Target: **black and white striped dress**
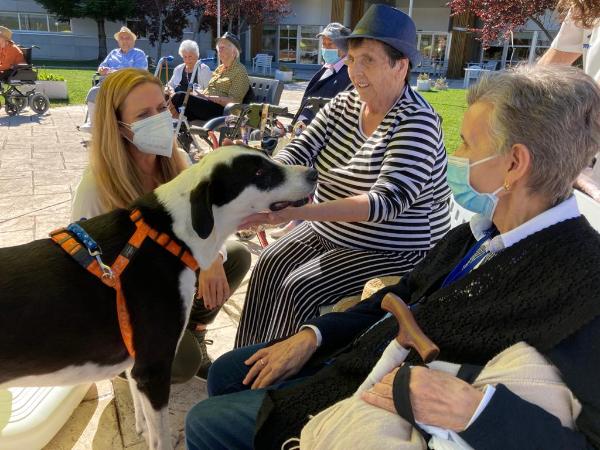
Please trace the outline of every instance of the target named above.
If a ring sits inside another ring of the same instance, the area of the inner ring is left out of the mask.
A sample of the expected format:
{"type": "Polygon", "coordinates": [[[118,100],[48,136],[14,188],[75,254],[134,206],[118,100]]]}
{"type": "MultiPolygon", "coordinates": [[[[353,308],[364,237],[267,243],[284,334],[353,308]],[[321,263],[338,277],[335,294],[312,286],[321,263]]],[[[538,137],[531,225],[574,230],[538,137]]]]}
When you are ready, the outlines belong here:
{"type": "Polygon", "coordinates": [[[319,112],[308,128],[277,155],[276,159],[286,164],[297,164],[316,167],[320,180],[313,200],[318,203],[365,194],[369,200],[370,214],[367,222],[306,222],[278,241],[266,248],[253,271],[236,340],[238,347],[267,341],[296,332],[302,323],[318,314],[320,306],[334,303],[342,297],[360,293],[365,282],[374,277],[401,274],[411,269],[449,230],[449,214],[447,202],[450,192],[446,179],[446,156],[440,119],[433,109],[422,97],[407,86],[402,95],[370,137],[362,133],[361,112],[364,107],[356,91],[347,91],[339,94],[319,112]]]}

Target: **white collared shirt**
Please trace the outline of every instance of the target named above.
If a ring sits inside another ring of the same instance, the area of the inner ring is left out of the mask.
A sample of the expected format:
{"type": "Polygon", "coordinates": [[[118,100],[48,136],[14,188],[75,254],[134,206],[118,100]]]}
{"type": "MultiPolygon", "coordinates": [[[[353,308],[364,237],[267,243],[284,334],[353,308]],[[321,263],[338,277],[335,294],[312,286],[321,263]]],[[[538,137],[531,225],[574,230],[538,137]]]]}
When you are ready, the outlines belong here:
{"type": "Polygon", "coordinates": [[[328,64],[327,63],[322,66],[326,69],[320,78],[319,81],[324,79],[338,72],[344,65],[344,58],[341,58],[339,61],[334,64],[328,64]]]}

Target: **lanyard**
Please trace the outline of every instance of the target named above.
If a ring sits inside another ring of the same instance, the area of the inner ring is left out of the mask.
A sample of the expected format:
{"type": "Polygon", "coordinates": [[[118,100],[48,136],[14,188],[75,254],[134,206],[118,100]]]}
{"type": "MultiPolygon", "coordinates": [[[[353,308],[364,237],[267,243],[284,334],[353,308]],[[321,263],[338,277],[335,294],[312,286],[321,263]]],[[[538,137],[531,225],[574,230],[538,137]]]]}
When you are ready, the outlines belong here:
{"type": "Polygon", "coordinates": [[[475,258],[472,257],[480,248],[492,235],[492,231],[487,231],[482,238],[478,241],[476,243],[462,259],[459,263],[448,275],[442,284],[442,288],[445,287],[461,278],[470,272],[488,253],[486,250],[475,258]]]}

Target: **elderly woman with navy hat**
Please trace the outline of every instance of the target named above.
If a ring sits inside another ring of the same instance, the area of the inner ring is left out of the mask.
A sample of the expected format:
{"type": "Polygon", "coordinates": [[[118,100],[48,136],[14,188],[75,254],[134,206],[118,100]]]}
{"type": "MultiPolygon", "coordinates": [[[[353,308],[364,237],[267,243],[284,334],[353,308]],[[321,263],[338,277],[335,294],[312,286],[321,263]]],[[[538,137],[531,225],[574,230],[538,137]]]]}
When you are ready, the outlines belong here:
{"type": "Polygon", "coordinates": [[[360,293],[365,282],[374,277],[400,275],[412,269],[449,229],[448,202],[450,191],[446,182],[446,156],[440,118],[433,109],[408,83],[411,66],[418,63],[420,56],[416,46],[416,28],[411,18],[399,10],[385,5],[373,5],[348,36],[338,36],[337,41],[344,40],[348,47],[346,61],[349,75],[355,89],[341,92],[319,111],[306,130],[278,153],[275,159],[282,163],[316,167],[319,177],[313,203],[269,213],[259,213],[247,219],[247,223],[286,223],[292,220],[305,220],[302,224],[264,250],[252,274],[236,339],[236,347],[262,343],[295,333],[301,324],[317,315],[321,306],[333,304],[343,297],[360,293]]]}

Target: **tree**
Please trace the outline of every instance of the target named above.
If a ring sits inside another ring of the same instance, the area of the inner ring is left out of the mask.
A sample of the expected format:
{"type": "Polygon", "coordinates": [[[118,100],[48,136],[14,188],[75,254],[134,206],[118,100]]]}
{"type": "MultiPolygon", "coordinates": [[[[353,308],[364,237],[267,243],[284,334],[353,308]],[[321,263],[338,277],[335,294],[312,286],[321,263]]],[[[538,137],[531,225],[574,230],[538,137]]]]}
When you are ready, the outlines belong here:
{"type": "Polygon", "coordinates": [[[114,21],[124,21],[132,15],[134,9],[132,0],[35,0],[40,4],[49,12],[56,15],[60,18],[90,18],[95,20],[97,24],[99,45],[98,54],[98,61],[102,61],[107,55],[105,24],[105,20],[114,21]]]}
{"type": "Polygon", "coordinates": [[[549,9],[554,9],[557,0],[450,0],[448,3],[453,15],[465,13],[471,13],[478,17],[483,24],[481,28],[475,28],[468,30],[478,33],[484,47],[488,47],[495,41],[502,38],[506,39],[510,36],[510,32],[524,25],[530,20],[537,24],[540,29],[545,33],[549,40],[553,39],[543,23],[543,17],[549,9]]]}
{"type": "MultiPolygon", "coordinates": [[[[289,0],[221,0],[221,18],[222,22],[227,23],[227,29],[239,35],[246,29],[248,25],[255,25],[265,23],[277,23],[278,19],[286,16],[291,13],[291,8],[289,0]]],[[[198,8],[202,8],[205,16],[212,17],[216,17],[217,13],[217,9],[216,0],[194,0],[198,8]]]]}
{"type": "Polygon", "coordinates": [[[172,39],[181,40],[183,36],[183,32],[188,24],[188,17],[197,7],[197,0],[135,0],[135,9],[134,16],[136,20],[132,23],[132,27],[135,32],[148,38],[151,44],[157,48],[157,59],[161,56],[162,44],[167,42],[172,39]]]}

